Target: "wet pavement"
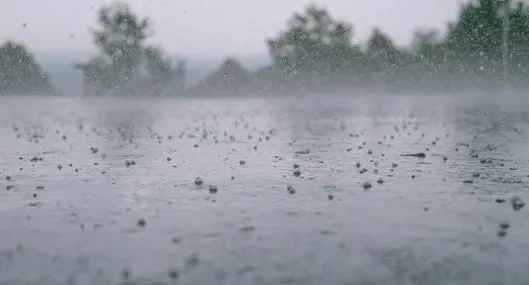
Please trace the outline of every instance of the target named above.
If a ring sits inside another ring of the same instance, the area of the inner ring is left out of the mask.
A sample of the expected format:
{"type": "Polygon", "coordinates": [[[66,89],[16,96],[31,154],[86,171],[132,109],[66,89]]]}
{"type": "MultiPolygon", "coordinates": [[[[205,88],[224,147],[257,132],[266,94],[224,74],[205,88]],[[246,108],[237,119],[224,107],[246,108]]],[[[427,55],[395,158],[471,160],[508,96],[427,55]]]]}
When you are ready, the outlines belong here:
{"type": "Polygon", "coordinates": [[[352,98],[256,99],[165,99],[147,100],[11,97],[0,97],[0,284],[487,284],[526,284],[529,279],[529,191],[529,101],[517,99],[438,96],[360,96],[352,98]]]}

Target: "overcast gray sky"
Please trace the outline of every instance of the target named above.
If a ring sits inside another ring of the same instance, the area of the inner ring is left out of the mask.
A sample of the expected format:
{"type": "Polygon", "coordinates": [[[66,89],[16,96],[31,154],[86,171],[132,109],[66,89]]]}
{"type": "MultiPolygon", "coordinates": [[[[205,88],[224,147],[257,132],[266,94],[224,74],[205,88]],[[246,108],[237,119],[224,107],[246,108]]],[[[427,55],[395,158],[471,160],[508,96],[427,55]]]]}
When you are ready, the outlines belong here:
{"type": "MultiPolygon", "coordinates": [[[[138,15],[150,17],[153,21],[156,34],[151,41],[172,53],[210,54],[217,55],[256,54],[266,53],[265,38],[273,36],[286,27],[286,21],[294,11],[302,11],[304,7],[311,3],[326,7],[335,18],[344,20],[354,25],[356,42],[365,40],[374,27],[378,26],[394,38],[399,45],[406,45],[412,32],[417,27],[430,27],[443,28],[446,22],[456,18],[459,0],[327,0],[321,1],[297,0],[128,0],[138,15]]],[[[73,49],[90,50],[92,46],[89,30],[96,26],[96,13],[99,6],[112,2],[101,0],[0,0],[0,42],[9,38],[26,43],[32,50],[73,49]]]]}

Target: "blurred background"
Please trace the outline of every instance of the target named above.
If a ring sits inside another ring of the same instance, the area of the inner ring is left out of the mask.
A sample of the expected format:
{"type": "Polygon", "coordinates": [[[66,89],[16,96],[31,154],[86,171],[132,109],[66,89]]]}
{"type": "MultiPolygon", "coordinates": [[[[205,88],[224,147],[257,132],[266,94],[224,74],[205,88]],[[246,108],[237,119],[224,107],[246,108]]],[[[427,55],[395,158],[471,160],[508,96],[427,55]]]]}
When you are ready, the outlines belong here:
{"type": "Polygon", "coordinates": [[[32,0],[16,1],[2,0],[0,12],[0,39],[2,46],[0,57],[0,93],[52,93],[72,96],[115,93],[130,94],[139,85],[147,86],[159,96],[205,95],[292,92],[312,90],[317,87],[335,92],[356,89],[373,92],[406,90],[447,92],[462,89],[502,87],[506,80],[505,69],[507,59],[515,64],[509,64],[509,85],[514,88],[525,88],[529,62],[529,10],[522,1],[486,0],[463,1],[459,0],[444,0],[302,1],[161,1],[94,1],[86,2],[59,0],[42,1],[32,0]],[[505,8],[509,10],[509,30],[505,30],[505,8]],[[28,60],[12,60],[22,56],[28,60]]]}

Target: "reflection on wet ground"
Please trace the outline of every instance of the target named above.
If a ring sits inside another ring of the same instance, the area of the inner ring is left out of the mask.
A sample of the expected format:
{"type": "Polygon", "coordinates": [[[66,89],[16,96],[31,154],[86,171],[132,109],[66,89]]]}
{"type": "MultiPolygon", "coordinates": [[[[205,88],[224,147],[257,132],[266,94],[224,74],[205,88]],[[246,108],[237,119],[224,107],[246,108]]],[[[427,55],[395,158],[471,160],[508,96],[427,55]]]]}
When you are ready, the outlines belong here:
{"type": "Polygon", "coordinates": [[[379,97],[283,99],[165,99],[137,101],[113,99],[0,98],[0,231],[0,284],[481,284],[525,284],[529,278],[529,213],[524,201],[528,201],[529,169],[528,162],[529,102],[519,100],[515,104],[444,97],[379,97]]]}

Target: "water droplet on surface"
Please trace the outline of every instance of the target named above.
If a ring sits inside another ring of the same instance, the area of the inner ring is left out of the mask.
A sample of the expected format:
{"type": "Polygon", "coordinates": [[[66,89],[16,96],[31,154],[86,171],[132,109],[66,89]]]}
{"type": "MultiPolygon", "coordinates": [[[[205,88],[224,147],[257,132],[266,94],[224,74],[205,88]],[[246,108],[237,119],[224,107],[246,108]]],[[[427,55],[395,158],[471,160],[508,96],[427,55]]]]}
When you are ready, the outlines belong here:
{"type": "Polygon", "coordinates": [[[121,273],[121,277],[126,280],[128,280],[130,278],[131,274],[130,270],[126,269],[123,269],[121,273]]]}
{"type": "Polygon", "coordinates": [[[218,191],[218,189],[216,185],[209,185],[209,192],[212,194],[216,194],[218,191]]]}
{"type": "Polygon", "coordinates": [[[179,237],[174,237],[173,239],[172,237],[172,242],[173,244],[177,244],[177,243],[181,242],[182,239],[179,237]]]}
{"type": "Polygon", "coordinates": [[[170,279],[174,280],[178,278],[179,276],[179,272],[175,269],[171,269],[170,271],[169,269],[168,275],[170,279]]]}
{"type": "Polygon", "coordinates": [[[519,197],[517,196],[513,196],[511,199],[511,204],[514,210],[517,211],[521,210],[524,206],[525,204],[523,200],[519,197]]]}
{"type": "Polygon", "coordinates": [[[497,203],[502,203],[506,202],[506,199],[500,198],[496,198],[495,201],[497,203]]]}
{"type": "Polygon", "coordinates": [[[251,226],[243,226],[245,227],[241,227],[239,230],[242,232],[250,232],[255,230],[255,227],[251,226]]]}

